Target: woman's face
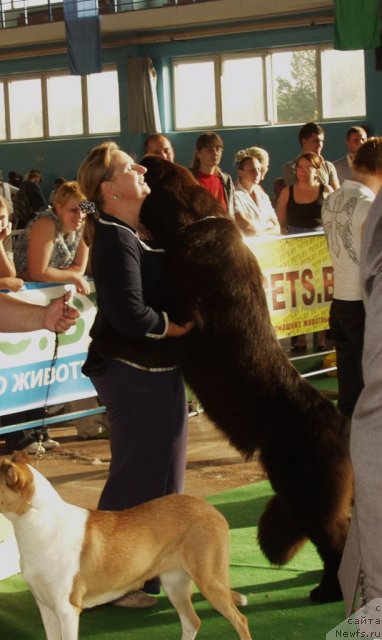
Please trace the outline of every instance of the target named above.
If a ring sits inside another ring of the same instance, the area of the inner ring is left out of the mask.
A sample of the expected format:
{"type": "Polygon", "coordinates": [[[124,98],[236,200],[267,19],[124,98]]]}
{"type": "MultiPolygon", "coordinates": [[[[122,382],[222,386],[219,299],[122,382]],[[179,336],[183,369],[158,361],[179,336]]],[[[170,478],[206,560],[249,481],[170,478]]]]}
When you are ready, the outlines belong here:
{"type": "Polygon", "coordinates": [[[112,198],[128,201],[141,201],[150,193],[150,189],[144,178],[147,168],[135,163],[131,157],[122,151],[119,151],[114,154],[113,159],[114,171],[110,181],[110,190],[112,198]]]}
{"type": "Polygon", "coordinates": [[[200,167],[203,172],[203,166],[207,169],[211,169],[218,166],[221,161],[223,150],[222,146],[221,146],[216,142],[209,145],[196,152],[196,155],[200,162],[200,167]]]}
{"type": "Polygon", "coordinates": [[[301,158],[298,162],[296,166],[296,170],[297,180],[303,182],[314,182],[317,177],[317,169],[313,166],[309,160],[305,158],[301,158]]]}
{"type": "Polygon", "coordinates": [[[263,171],[262,166],[260,162],[257,158],[252,158],[245,161],[242,168],[238,170],[238,175],[240,183],[246,188],[249,188],[256,184],[259,184],[262,178],[263,171]]]}
{"type": "Polygon", "coordinates": [[[0,205],[0,233],[6,229],[8,228],[9,220],[9,215],[8,210],[4,205],[0,205]]]}
{"type": "Polygon", "coordinates": [[[70,197],[65,204],[59,203],[55,203],[55,210],[61,222],[61,227],[64,233],[68,233],[80,230],[85,220],[86,214],[80,207],[81,200],[76,197],[70,197]]]}

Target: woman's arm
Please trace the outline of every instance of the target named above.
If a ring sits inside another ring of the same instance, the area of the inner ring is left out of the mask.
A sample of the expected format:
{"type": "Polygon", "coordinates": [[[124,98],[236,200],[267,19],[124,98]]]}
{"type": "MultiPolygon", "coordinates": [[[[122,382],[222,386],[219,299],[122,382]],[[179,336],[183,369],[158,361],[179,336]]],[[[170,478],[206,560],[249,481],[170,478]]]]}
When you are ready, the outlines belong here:
{"type": "Polygon", "coordinates": [[[235,223],[242,233],[246,235],[254,235],[258,232],[253,221],[253,216],[250,215],[254,207],[257,212],[257,204],[252,200],[250,195],[240,191],[235,191],[234,198],[234,210],[235,208],[234,219],[235,223]],[[248,213],[248,201],[251,203],[250,210],[248,213]],[[252,220],[248,219],[252,216],[252,220]]]}
{"type": "Polygon", "coordinates": [[[334,191],[333,187],[329,185],[324,185],[323,194],[323,195],[324,200],[328,195],[334,191]]]}
{"type": "Polygon", "coordinates": [[[182,325],[178,325],[170,321],[168,325],[168,328],[166,333],[166,337],[181,337],[185,335],[190,332],[193,328],[195,323],[193,321],[189,321],[182,325]]]}
{"type": "Polygon", "coordinates": [[[23,286],[25,282],[21,279],[16,277],[0,277],[0,289],[3,289],[15,292],[19,291],[23,286]]]}
{"type": "Polygon", "coordinates": [[[235,211],[235,222],[237,226],[244,234],[249,235],[254,235],[256,234],[256,230],[253,224],[250,223],[239,211],[235,211]]]}
{"type": "Polygon", "coordinates": [[[259,207],[261,215],[266,221],[267,225],[263,232],[269,235],[280,235],[281,231],[279,221],[276,212],[268,195],[260,185],[259,200],[259,207]]]}
{"type": "Polygon", "coordinates": [[[11,226],[9,223],[8,227],[0,232],[0,289],[5,289],[16,292],[21,289],[24,283],[22,279],[16,277],[16,271],[14,266],[8,258],[3,243],[6,238],[11,234],[11,226]]]}
{"type": "MultiPolygon", "coordinates": [[[[79,293],[88,294],[90,289],[86,279],[82,277],[86,264],[81,272],[79,265],[75,265],[73,269],[71,267],[60,269],[49,265],[53,250],[56,237],[56,227],[54,221],[48,218],[42,218],[33,223],[29,233],[27,265],[29,278],[33,281],[42,282],[71,283],[75,285],[79,293]]],[[[82,247],[80,251],[81,261],[86,252],[86,244],[84,250],[82,247]]]]}
{"type": "Polygon", "coordinates": [[[69,269],[76,272],[80,275],[84,275],[88,261],[89,255],[89,248],[82,237],[81,238],[74,259],[69,269]]]}
{"type": "Polygon", "coordinates": [[[281,230],[279,222],[277,219],[270,218],[269,221],[270,225],[268,229],[266,231],[267,234],[272,235],[279,235],[281,234],[281,230]]]}
{"type": "Polygon", "coordinates": [[[2,229],[0,233],[0,277],[16,277],[16,271],[14,267],[8,258],[4,246],[4,242],[9,236],[11,232],[11,225],[9,224],[6,228],[2,229]]]}
{"type": "Polygon", "coordinates": [[[281,230],[281,233],[286,234],[287,232],[287,206],[289,198],[289,186],[284,187],[280,193],[277,204],[277,211],[276,211],[280,226],[281,230]]]}

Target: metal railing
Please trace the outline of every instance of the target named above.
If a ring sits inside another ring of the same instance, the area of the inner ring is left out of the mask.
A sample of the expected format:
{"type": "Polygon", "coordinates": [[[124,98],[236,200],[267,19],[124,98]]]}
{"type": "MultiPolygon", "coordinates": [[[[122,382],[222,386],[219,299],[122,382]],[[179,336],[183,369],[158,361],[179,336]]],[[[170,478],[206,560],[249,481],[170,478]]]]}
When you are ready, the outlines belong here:
{"type": "MultiPolygon", "coordinates": [[[[63,1],[48,0],[44,2],[44,0],[0,0],[0,28],[9,28],[63,21],[64,20],[63,1]]],[[[99,15],[103,15],[133,11],[139,11],[148,9],[195,4],[199,2],[210,2],[216,0],[98,0],[99,15]]],[[[78,11],[81,15],[81,4],[83,7],[83,12],[87,11],[88,0],[78,0],[78,11]]]]}

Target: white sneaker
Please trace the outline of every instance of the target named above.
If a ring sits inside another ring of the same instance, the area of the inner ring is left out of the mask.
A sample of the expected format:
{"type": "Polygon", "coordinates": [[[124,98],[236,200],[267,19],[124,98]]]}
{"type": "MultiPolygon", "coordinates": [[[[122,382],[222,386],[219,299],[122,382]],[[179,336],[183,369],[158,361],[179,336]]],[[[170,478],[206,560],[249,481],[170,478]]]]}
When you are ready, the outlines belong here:
{"type": "Polygon", "coordinates": [[[30,454],[37,454],[37,453],[41,454],[45,453],[46,450],[42,444],[38,442],[34,442],[26,448],[27,453],[30,454]]]}
{"type": "Polygon", "coordinates": [[[50,438],[46,439],[48,440],[43,440],[42,444],[45,449],[48,450],[55,448],[60,446],[60,443],[50,438]]]}

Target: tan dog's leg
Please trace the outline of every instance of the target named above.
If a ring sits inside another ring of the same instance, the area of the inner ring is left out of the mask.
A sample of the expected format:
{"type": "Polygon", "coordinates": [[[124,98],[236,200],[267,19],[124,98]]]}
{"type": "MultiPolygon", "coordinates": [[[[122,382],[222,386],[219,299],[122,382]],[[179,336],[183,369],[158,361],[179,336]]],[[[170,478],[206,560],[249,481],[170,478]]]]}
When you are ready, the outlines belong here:
{"type": "Polygon", "coordinates": [[[246,605],[246,598],[237,592],[232,592],[230,588],[228,530],[223,529],[218,521],[213,535],[212,526],[209,535],[200,540],[198,556],[186,568],[192,579],[198,587],[203,595],[215,609],[221,613],[233,626],[241,640],[251,640],[247,619],[237,608],[236,604],[246,605]]]}
{"type": "MultiPolygon", "coordinates": [[[[240,640],[251,640],[246,617],[240,613],[235,604],[246,604],[246,598],[237,592],[232,592],[227,584],[227,571],[223,570],[208,576],[203,572],[203,576],[199,579],[198,575],[193,575],[192,579],[196,583],[203,595],[213,607],[227,619],[236,630],[240,640]]],[[[191,600],[192,586],[192,581],[186,572],[180,569],[176,571],[163,573],[160,577],[162,585],[180,618],[182,629],[182,640],[194,640],[200,627],[200,621],[193,608],[191,600]]]]}
{"type": "Polygon", "coordinates": [[[170,601],[179,615],[182,628],[182,636],[181,640],[194,640],[200,627],[201,623],[194,610],[191,600],[193,585],[192,581],[188,575],[181,569],[162,573],[160,576],[161,583],[170,601]]]}
{"type": "Polygon", "coordinates": [[[235,601],[239,604],[244,604],[245,598],[236,592],[231,592],[230,588],[225,588],[224,583],[220,584],[218,575],[212,576],[208,582],[198,584],[199,588],[204,596],[216,610],[220,613],[232,624],[241,640],[251,640],[247,618],[236,608],[235,601]]]}

